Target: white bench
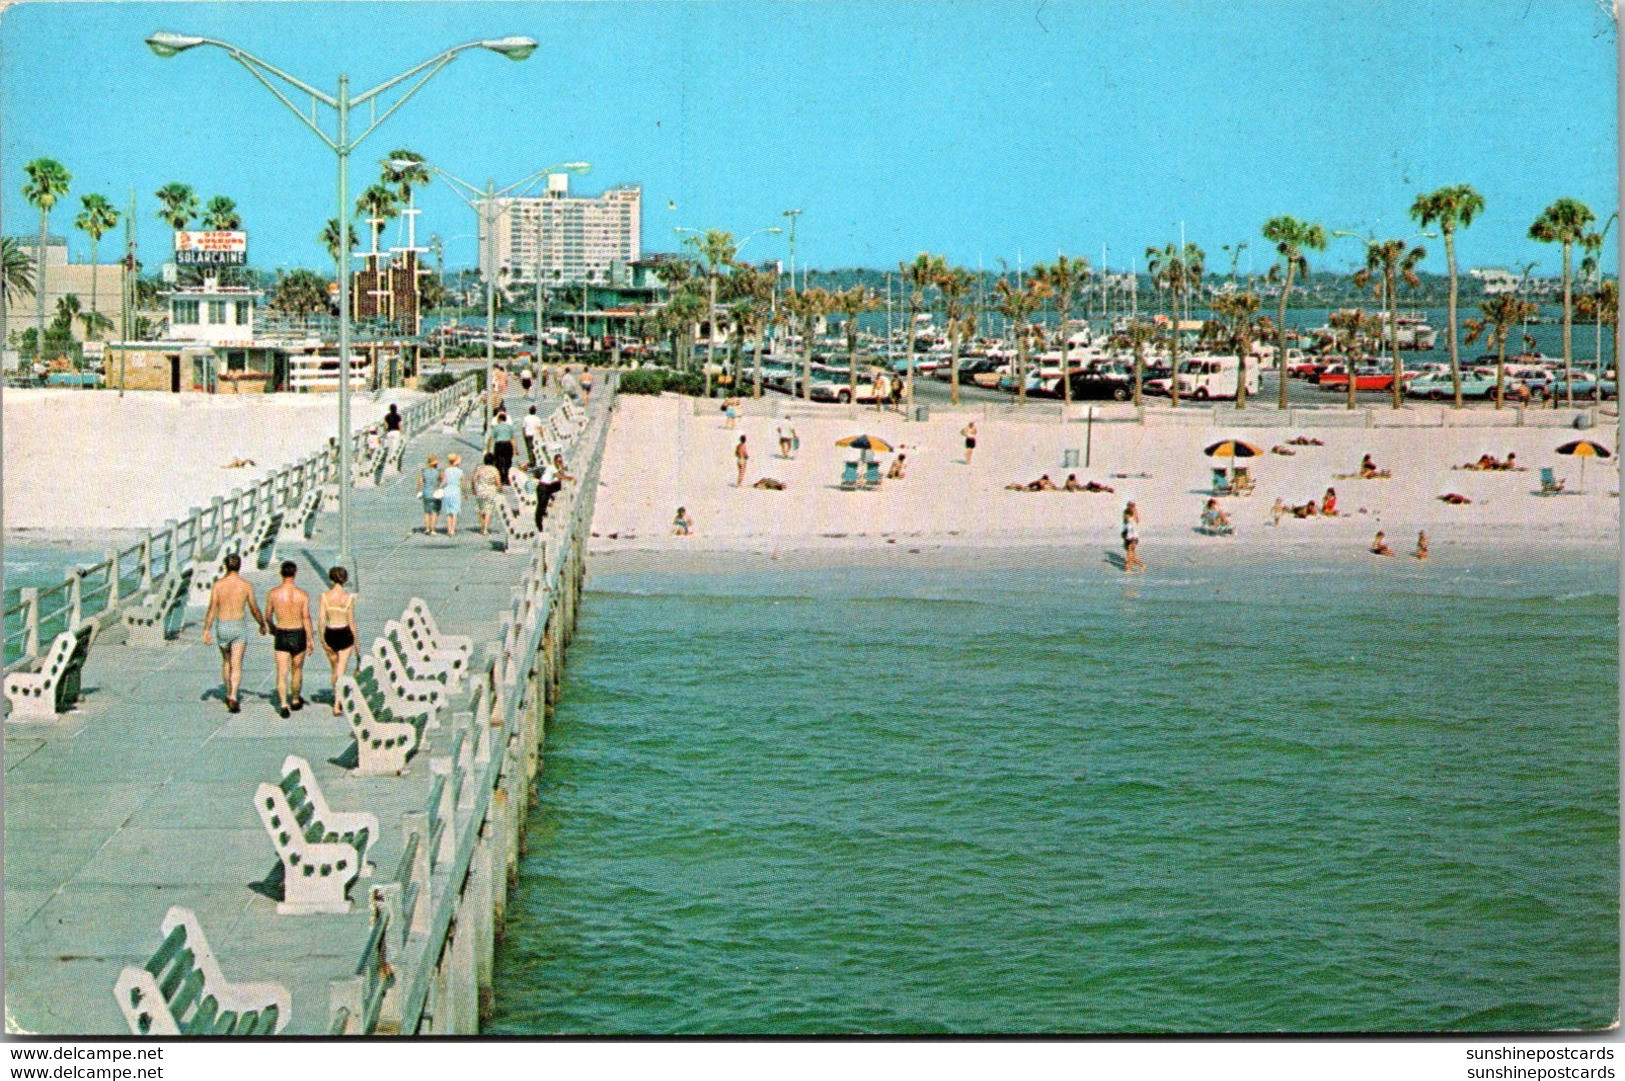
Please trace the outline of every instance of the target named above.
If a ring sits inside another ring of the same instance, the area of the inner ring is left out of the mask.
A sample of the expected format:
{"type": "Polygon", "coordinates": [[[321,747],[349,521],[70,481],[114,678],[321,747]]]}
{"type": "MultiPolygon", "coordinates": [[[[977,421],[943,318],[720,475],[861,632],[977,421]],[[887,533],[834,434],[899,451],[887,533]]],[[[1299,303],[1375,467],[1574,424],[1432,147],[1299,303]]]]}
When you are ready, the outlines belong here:
{"type": "Polygon", "coordinates": [[[495,500],[504,526],[507,550],[514,551],[527,547],[534,543],[539,535],[534,518],[534,509],[528,514],[522,509],[518,509],[507,499],[500,496],[495,500]]]}
{"type": "Polygon", "coordinates": [[[403,655],[398,640],[384,635],[374,639],[367,662],[378,677],[378,685],[389,708],[398,713],[414,712],[427,708],[438,714],[449,702],[452,678],[450,669],[444,666],[417,669],[410,666],[403,655]]]}
{"type": "Polygon", "coordinates": [[[150,600],[123,613],[120,621],[128,629],[127,644],[142,646],[161,646],[166,641],[178,636],[184,624],[187,597],[190,589],[194,571],[191,566],[178,571],[173,569],[164,576],[158,589],[150,600]]]}
{"type": "Polygon", "coordinates": [[[143,967],[124,967],[115,984],[114,994],[133,1035],[225,1035],[262,1036],[280,1033],[288,1024],[292,998],[282,985],[271,983],[227,983],[193,912],[178,906],[169,909],[159,928],[164,941],[143,967]]]}
{"type": "Polygon", "coordinates": [[[427,604],[420,598],[414,597],[409,599],[401,618],[403,623],[410,622],[419,627],[431,649],[437,654],[459,656],[467,660],[473,656],[473,640],[469,637],[443,633],[427,604]]]}
{"type": "Polygon", "coordinates": [[[73,631],[64,631],[54,639],[39,668],[32,672],[18,672],[5,676],[2,692],[12,708],[10,720],[30,719],[56,721],[74,707],[79,697],[82,668],[87,658],[95,628],[93,624],[86,624],[73,631]]]}
{"type": "Polygon", "coordinates": [[[337,692],[341,710],[350,723],[357,748],[357,774],[367,776],[404,773],[408,759],[422,747],[427,718],[399,718],[383,710],[375,711],[353,676],[343,676],[337,692]]]}
{"type": "Polygon", "coordinates": [[[240,533],[240,552],[246,561],[251,558],[256,569],[265,569],[277,557],[277,544],[284,516],[280,511],[260,516],[250,527],[240,533]]]}
{"type": "Polygon", "coordinates": [[[313,487],[301,500],[291,513],[285,514],[279,534],[278,540],[282,542],[298,543],[312,539],[314,535],[316,519],[322,500],[322,489],[313,487]]]}
{"type": "Polygon", "coordinates": [[[194,572],[189,591],[188,606],[204,608],[208,605],[214,583],[226,574],[225,561],[226,556],[233,553],[241,554],[242,538],[236,535],[226,538],[208,559],[194,564],[194,572]]]}
{"type": "Polygon", "coordinates": [[[446,666],[450,670],[453,689],[460,684],[467,672],[472,653],[472,642],[465,638],[453,639],[450,645],[443,645],[422,616],[427,607],[418,602],[419,607],[408,605],[399,622],[401,633],[397,640],[408,661],[426,666],[438,663],[446,666]]]}
{"type": "Polygon", "coordinates": [[[307,760],[289,755],[282,765],[283,776],[278,784],[261,783],[255,791],[255,805],[284,869],[284,900],[277,905],[279,914],[346,913],[351,909],[345,892],[353,881],[371,872],[365,857],[380,833],[378,819],[368,812],[344,813],[332,811],[325,801],[307,760]]]}

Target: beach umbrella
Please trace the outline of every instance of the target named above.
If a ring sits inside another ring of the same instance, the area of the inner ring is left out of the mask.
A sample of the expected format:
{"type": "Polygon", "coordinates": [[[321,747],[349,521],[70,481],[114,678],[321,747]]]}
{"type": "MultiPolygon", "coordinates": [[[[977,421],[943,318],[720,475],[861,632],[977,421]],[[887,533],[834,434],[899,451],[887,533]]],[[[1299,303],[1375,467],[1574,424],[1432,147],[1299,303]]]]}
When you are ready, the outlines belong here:
{"type": "Polygon", "coordinates": [[[846,437],[835,442],[837,446],[848,447],[861,450],[868,450],[880,453],[890,453],[894,448],[879,438],[864,434],[854,436],[846,437]]]}
{"type": "Polygon", "coordinates": [[[1590,458],[1607,458],[1612,456],[1612,452],[1601,444],[1587,440],[1576,440],[1559,446],[1555,451],[1560,455],[1579,457],[1582,466],[1581,491],[1584,486],[1584,477],[1586,461],[1590,458]]]}
{"type": "Polygon", "coordinates": [[[1204,449],[1204,454],[1210,457],[1225,457],[1230,459],[1230,472],[1234,474],[1236,458],[1250,458],[1262,455],[1263,451],[1255,445],[1236,439],[1227,439],[1210,445],[1204,449]]]}

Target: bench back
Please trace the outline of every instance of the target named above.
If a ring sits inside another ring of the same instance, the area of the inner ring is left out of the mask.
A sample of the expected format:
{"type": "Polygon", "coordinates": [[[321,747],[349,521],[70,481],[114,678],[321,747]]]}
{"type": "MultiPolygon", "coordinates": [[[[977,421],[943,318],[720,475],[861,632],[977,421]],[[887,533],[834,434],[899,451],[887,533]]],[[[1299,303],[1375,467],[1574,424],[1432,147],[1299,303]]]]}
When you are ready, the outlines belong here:
{"type": "Polygon", "coordinates": [[[262,1036],[279,1032],[287,1025],[290,1002],[286,989],[274,984],[233,985],[226,982],[193,912],[177,906],[170,908],[159,928],[164,940],[143,967],[126,967],[115,986],[115,995],[133,1034],[172,1035],[193,1034],[262,1036]]]}

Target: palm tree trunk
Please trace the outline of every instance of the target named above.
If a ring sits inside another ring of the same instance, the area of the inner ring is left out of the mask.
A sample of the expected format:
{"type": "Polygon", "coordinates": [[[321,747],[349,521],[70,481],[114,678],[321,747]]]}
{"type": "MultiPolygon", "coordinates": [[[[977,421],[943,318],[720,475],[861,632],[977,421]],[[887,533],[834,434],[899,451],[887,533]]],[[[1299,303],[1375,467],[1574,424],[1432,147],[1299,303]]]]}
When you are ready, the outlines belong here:
{"type": "Polygon", "coordinates": [[[46,210],[41,208],[36,260],[36,364],[44,360],[46,271],[44,255],[47,237],[48,219],[46,210]]]}
{"type": "Polygon", "coordinates": [[[753,398],[760,399],[762,395],[762,363],[763,341],[765,330],[765,324],[758,323],[754,349],[754,365],[753,398]]]}
{"type": "MultiPolygon", "coordinates": [[[[98,261],[97,255],[98,239],[94,234],[91,239],[92,275],[91,322],[90,327],[95,329],[95,334],[99,336],[98,304],[97,299],[98,261]]],[[[92,336],[87,333],[87,338],[92,336]]]]}
{"type": "Polygon", "coordinates": [[[1028,329],[1024,324],[1018,331],[1018,361],[1017,365],[1018,389],[1018,400],[1024,403],[1026,399],[1026,378],[1028,367],[1029,346],[1028,329]]]}
{"type": "MultiPolygon", "coordinates": [[[[1288,405],[1287,388],[1287,375],[1286,316],[1288,297],[1292,283],[1295,266],[1289,259],[1278,308],[1278,345],[1277,352],[1279,385],[1278,390],[1278,408],[1284,411],[1288,405]]],[[[1352,380],[1352,366],[1349,372],[1352,380]]]]}
{"type": "Polygon", "coordinates": [[[1066,327],[1070,319],[1071,301],[1071,295],[1068,293],[1062,297],[1061,355],[1062,359],[1061,368],[1062,374],[1061,378],[1063,393],[1063,401],[1065,406],[1070,406],[1071,402],[1070,389],[1070,359],[1066,327]]]}
{"type": "Polygon", "coordinates": [[[1446,250],[1449,281],[1448,306],[1448,317],[1450,341],[1450,359],[1454,396],[1454,408],[1461,409],[1464,405],[1461,384],[1457,322],[1458,316],[1458,273],[1454,246],[1453,229],[1445,228],[1443,234],[1446,250]]]}
{"type": "Polygon", "coordinates": [[[1504,370],[1506,347],[1506,339],[1509,328],[1504,328],[1498,336],[1497,374],[1496,381],[1496,410],[1502,410],[1504,403],[1504,370]]]}
{"type": "Polygon", "coordinates": [[[906,349],[906,399],[910,417],[912,414],[914,399],[914,345],[913,326],[916,312],[911,293],[911,299],[908,308],[908,322],[904,332],[907,340],[906,349]]]}
{"type": "Polygon", "coordinates": [[[1142,392],[1143,388],[1144,353],[1144,342],[1137,339],[1134,343],[1134,370],[1133,403],[1136,408],[1140,408],[1143,404],[1142,392]]]}
{"type": "Polygon", "coordinates": [[[1563,255],[1563,349],[1565,380],[1565,399],[1568,406],[1573,407],[1572,372],[1572,342],[1571,243],[1565,240],[1562,247],[1563,255]]]}
{"type": "Polygon", "coordinates": [[[801,395],[804,401],[810,401],[810,373],[813,327],[814,319],[809,314],[803,322],[803,334],[801,395]]]}
{"type": "Polygon", "coordinates": [[[855,327],[848,329],[847,336],[849,405],[856,402],[856,375],[855,362],[856,350],[855,315],[848,317],[855,327]]]}
{"type": "Polygon", "coordinates": [[[1393,383],[1391,387],[1392,407],[1397,410],[1402,407],[1402,368],[1397,341],[1397,279],[1390,274],[1387,278],[1388,326],[1388,338],[1393,374],[1393,383]]]}
{"type": "Polygon", "coordinates": [[[1179,289],[1177,285],[1170,285],[1170,302],[1172,325],[1172,333],[1170,341],[1170,393],[1172,404],[1176,409],[1180,403],[1179,371],[1180,319],[1179,289]]]}
{"type": "Polygon", "coordinates": [[[960,348],[958,327],[949,326],[950,354],[950,370],[951,404],[958,405],[960,401],[959,355],[960,348]]]}

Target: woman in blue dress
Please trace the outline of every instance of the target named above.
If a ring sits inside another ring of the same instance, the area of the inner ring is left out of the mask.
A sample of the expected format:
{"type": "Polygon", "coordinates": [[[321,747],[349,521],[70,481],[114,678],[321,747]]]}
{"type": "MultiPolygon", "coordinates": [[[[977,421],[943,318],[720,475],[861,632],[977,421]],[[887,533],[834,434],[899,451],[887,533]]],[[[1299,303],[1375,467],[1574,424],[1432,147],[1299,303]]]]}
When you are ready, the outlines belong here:
{"type": "Polygon", "coordinates": [[[441,475],[441,512],[446,518],[448,536],[455,536],[457,531],[457,521],[460,513],[464,484],[464,472],[460,466],[461,458],[459,454],[454,453],[447,456],[447,464],[441,475]]]}

